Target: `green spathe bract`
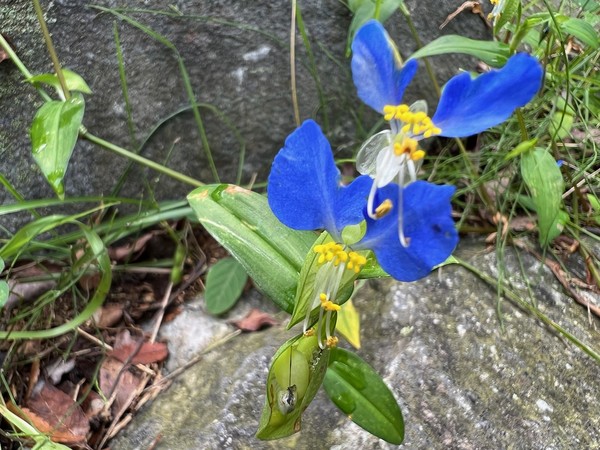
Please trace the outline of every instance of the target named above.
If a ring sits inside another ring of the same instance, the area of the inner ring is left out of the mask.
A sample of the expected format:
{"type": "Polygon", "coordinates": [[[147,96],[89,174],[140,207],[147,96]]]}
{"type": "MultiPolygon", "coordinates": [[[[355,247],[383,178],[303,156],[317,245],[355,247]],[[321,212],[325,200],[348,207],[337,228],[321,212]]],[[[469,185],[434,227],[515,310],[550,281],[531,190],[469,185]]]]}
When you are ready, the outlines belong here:
{"type": "Polygon", "coordinates": [[[329,365],[323,385],[327,394],[340,410],[359,426],[376,436],[393,444],[401,444],[404,438],[404,424],[402,414],[394,396],[378,374],[364,361],[356,355],[339,347],[330,350],[329,365]]]}

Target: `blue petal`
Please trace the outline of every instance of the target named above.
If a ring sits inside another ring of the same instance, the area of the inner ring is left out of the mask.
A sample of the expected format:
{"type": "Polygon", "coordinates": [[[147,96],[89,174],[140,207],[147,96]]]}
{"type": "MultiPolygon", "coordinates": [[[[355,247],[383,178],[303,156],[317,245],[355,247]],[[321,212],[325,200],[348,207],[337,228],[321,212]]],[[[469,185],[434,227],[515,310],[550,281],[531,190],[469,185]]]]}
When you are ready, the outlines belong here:
{"type": "MultiPolygon", "coordinates": [[[[381,267],[394,278],[401,281],[414,281],[424,277],[430,273],[433,267],[445,261],[458,243],[458,234],[451,216],[451,198],[455,190],[453,186],[444,185],[440,186],[423,181],[417,181],[408,185],[403,192],[404,234],[409,240],[409,247],[403,247],[400,243],[398,235],[398,215],[396,207],[380,220],[373,220],[367,217],[367,231],[362,241],[353,247],[368,248],[372,249],[381,267]]],[[[393,183],[378,190],[378,198],[382,200],[387,198],[397,205],[399,187],[393,183]]]]}
{"type": "Polygon", "coordinates": [[[273,212],[283,224],[295,229],[306,230],[325,229],[338,239],[343,227],[350,224],[356,224],[363,220],[363,211],[370,184],[367,177],[358,177],[347,189],[339,186],[340,173],[335,164],[329,143],[319,127],[313,120],[307,120],[287,138],[284,146],[275,157],[268,181],[268,201],[273,212]]]}
{"type": "Polygon", "coordinates": [[[418,63],[414,60],[409,60],[403,67],[396,47],[379,21],[371,20],[361,27],[357,32],[352,44],[352,59],[351,64],[353,79],[360,99],[369,106],[378,112],[382,114],[385,105],[400,105],[404,91],[416,73],[418,63]]]}
{"type": "Polygon", "coordinates": [[[515,109],[528,103],[540,89],[543,72],[542,68],[537,59],[524,53],[520,53],[511,57],[502,69],[488,72],[472,80],[469,73],[463,73],[452,78],[445,86],[436,112],[432,119],[434,124],[442,130],[441,135],[448,137],[463,137],[479,133],[508,119],[515,109]]]}

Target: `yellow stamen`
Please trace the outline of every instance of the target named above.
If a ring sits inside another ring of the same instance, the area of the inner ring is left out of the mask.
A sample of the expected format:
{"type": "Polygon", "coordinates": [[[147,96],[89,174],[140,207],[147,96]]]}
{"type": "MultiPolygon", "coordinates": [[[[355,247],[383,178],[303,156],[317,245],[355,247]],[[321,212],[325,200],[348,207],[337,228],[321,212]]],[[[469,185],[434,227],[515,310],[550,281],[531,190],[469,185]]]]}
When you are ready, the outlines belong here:
{"type": "Polygon", "coordinates": [[[411,153],[410,156],[411,160],[415,161],[415,162],[420,160],[424,158],[425,154],[426,153],[422,150],[420,149],[411,153]]]}
{"type": "Polygon", "coordinates": [[[326,262],[332,262],[336,267],[339,263],[347,261],[347,253],[343,249],[342,245],[332,242],[328,242],[330,243],[316,245],[314,248],[314,252],[320,255],[318,259],[318,264],[322,264],[326,262]]]}
{"type": "Polygon", "coordinates": [[[387,214],[392,209],[393,205],[393,204],[390,199],[385,199],[375,210],[375,214],[378,219],[381,218],[387,214]]]}
{"type": "Polygon", "coordinates": [[[441,133],[441,129],[434,125],[430,117],[423,111],[412,112],[407,104],[402,104],[397,106],[387,105],[384,108],[384,119],[388,121],[395,120],[400,120],[403,124],[401,130],[404,134],[421,135],[427,138],[441,133]]]}
{"type": "Polygon", "coordinates": [[[349,256],[350,261],[348,263],[347,268],[350,270],[354,270],[354,272],[358,274],[361,270],[363,266],[367,263],[367,261],[366,257],[355,252],[351,252],[350,251],[349,256]]]}
{"type": "Polygon", "coordinates": [[[339,340],[338,339],[336,336],[331,336],[327,338],[326,344],[328,348],[332,348],[337,346],[339,340]]]}
{"type": "Polygon", "coordinates": [[[304,332],[304,336],[309,337],[314,335],[315,334],[315,330],[314,328],[310,328],[304,332]]]}
{"type": "Polygon", "coordinates": [[[326,294],[322,293],[321,293],[319,297],[320,298],[321,306],[325,311],[338,311],[342,308],[341,307],[340,305],[334,303],[327,298],[326,294]]]}

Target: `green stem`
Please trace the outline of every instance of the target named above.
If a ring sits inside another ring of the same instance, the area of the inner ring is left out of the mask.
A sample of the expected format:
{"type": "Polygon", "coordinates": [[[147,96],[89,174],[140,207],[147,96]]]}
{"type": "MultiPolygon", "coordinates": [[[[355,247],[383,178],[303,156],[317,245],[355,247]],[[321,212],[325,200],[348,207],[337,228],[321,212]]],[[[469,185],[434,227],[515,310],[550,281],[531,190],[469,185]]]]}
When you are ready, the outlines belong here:
{"type": "MultiPolygon", "coordinates": [[[[27,81],[33,76],[26,67],[15,52],[2,35],[0,32],[0,45],[7,54],[11,60],[22,74],[27,81]]],[[[39,93],[45,101],[51,101],[52,99],[43,89],[37,88],[39,93]]]]}
{"type": "Polygon", "coordinates": [[[179,181],[196,187],[205,185],[202,182],[150,160],[143,157],[135,153],[125,149],[91,134],[82,126],[79,133],[81,137],[119,155],[159,172],[179,181]]]}
{"type": "Polygon", "coordinates": [[[374,16],[373,16],[375,20],[379,20],[380,16],[380,14],[381,6],[383,2],[383,0],[376,0],[376,3],[374,12],[374,16]]]}
{"type": "Polygon", "coordinates": [[[43,16],[43,12],[40,5],[39,0],[33,0],[33,2],[36,13],[43,35],[45,41],[57,76],[66,100],[70,99],[70,93],[67,86],[57,54],[53,45],[52,40],[43,16]]]}
{"type": "MultiPolygon", "coordinates": [[[[545,324],[559,333],[572,343],[598,362],[600,362],[600,354],[590,347],[581,341],[558,324],[546,316],[535,307],[522,299],[515,293],[502,284],[502,294],[522,309],[530,313],[539,319],[545,324]]],[[[486,283],[492,286],[497,286],[499,282],[494,278],[462,260],[455,257],[457,263],[477,276],[486,283]]]]}
{"type": "Polygon", "coordinates": [[[521,136],[521,142],[526,142],[529,138],[524,118],[520,107],[516,109],[516,114],[519,125],[521,136]]]}
{"type": "MultiPolygon", "coordinates": [[[[423,47],[423,44],[420,38],[412,20],[410,13],[403,3],[400,8],[401,13],[403,14],[406,20],[410,30],[412,36],[419,49],[423,47]]],[[[428,75],[434,88],[436,92],[437,97],[439,98],[441,94],[441,90],[436,78],[432,67],[429,62],[428,58],[422,58],[424,61],[428,75]]]]}

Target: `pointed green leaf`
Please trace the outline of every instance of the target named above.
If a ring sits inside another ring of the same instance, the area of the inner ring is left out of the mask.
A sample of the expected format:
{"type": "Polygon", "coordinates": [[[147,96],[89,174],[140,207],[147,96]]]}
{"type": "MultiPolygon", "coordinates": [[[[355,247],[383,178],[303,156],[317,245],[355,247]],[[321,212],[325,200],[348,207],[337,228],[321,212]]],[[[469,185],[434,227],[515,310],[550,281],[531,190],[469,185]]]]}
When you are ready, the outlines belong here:
{"type": "Polygon", "coordinates": [[[334,404],[355,423],[372,434],[390,443],[398,445],[402,443],[404,436],[404,424],[402,414],[394,396],[378,374],[364,361],[356,355],[346,350],[339,348],[335,348],[330,351],[329,366],[323,384],[325,391],[334,404]]]}
{"type": "MultiPolygon", "coordinates": [[[[369,0],[364,0],[360,1],[352,1],[347,4],[354,15],[349,28],[346,51],[348,57],[350,54],[352,41],[357,30],[368,21],[375,18],[376,2],[369,0]]],[[[383,23],[403,4],[403,0],[382,0],[380,6],[378,20],[383,23]]]]}
{"type": "Polygon", "coordinates": [[[198,188],[188,195],[188,200],[197,217],[211,235],[239,261],[258,287],[281,308],[289,313],[293,310],[294,301],[299,271],[315,237],[314,233],[293,230],[280,223],[272,213],[264,196],[233,185],[210,185],[198,188]]]}
{"type": "Polygon", "coordinates": [[[467,54],[477,57],[487,64],[494,67],[502,67],[510,56],[510,50],[508,45],[501,42],[493,41],[484,41],[476,40],[457,35],[442,36],[426,45],[411,55],[411,59],[451,53],[458,53],[467,54]]]}
{"type": "Polygon", "coordinates": [[[39,109],[34,118],[30,132],[32,143],[32,152],[34,159],[49,183],[60,199],[64,199],[64,190],[63,179],[77,139],[84,112],[84,101],[82,95],[75,92],[68,101],[53,101],[47,102],[39,109]]]}
{"type": "Polygon", "coordinates": [[[498,34],[504,25],[510,22],[517,12],[518,8],[520,5],[520,0],[505,0],[504,6],[500,14],[496,19],[494,26],[494,35],[498,34]]]}
{"type": "Polygon", "coordinates": [[[575,18],[570,18],[560,25],[563,31],[573,36],[592,49],[597,49],[600,45],[600,40],[598,36],[598,31],[589,23],[583,19],[575,18]]]}
{"type": "MultiPolygon", "coordinates": [[[[78,74],[68,69],[63,68],[62,71],[66,84],[68,90],[81,92],[87,94],[92,94],[91,90],[83,78],[78,74]]],[[[31,77],[27,81],[34,84],[37,83],[42,83],[50,85],[57,89],[57,91],[63,91],[56,73],[46,73],[31,77]]]]}
{"type": "Polygon", "coordinates": [[[218,315],[225,312],[235,305],[240,296],[247,281],[247,273],[243,266],[234,258],[228,257],[220,260],[209,269],[206,279],[205,290],[205,299],[208,312],[214,315],[218,315]]]}
{"type": "Polygon", "coordinates": [[[549,152],[539,147],[524,154],[521,159],[521,173],[534,203],[538,218],[539,239],[541,247],[546,247],[560,232],[556,225],[560,215],[560,210],[562,203],[562,195],[564,188],[564,183],[562,175],[556,162],[549,152]]]}
{"type": "Polygon", "coordinates": [[[301,415],[312,401],[323,381],[327,368],[329,353],[329,348],[320,349],[316,336],[309,336],[299,335],[289,340],[281,346],[273,358],[267,379],[267,393],[256,437],[265,440],[284,438],[301,430],[301,415]]]}

